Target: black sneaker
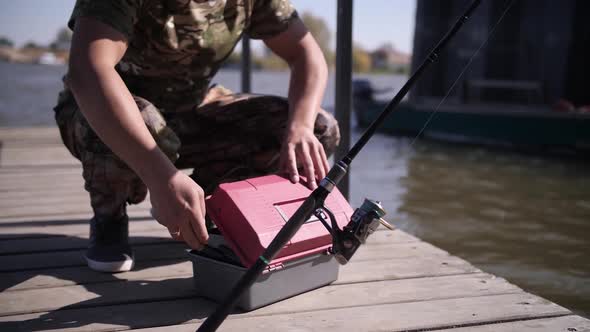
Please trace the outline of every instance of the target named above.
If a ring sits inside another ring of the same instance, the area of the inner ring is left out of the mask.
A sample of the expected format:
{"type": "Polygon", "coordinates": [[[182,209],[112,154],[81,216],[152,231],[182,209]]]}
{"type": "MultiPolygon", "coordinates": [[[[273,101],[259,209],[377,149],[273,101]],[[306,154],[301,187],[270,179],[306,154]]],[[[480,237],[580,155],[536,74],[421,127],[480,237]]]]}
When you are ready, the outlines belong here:
{"type": "Polygon", "coordinates": [[[134,257],[133,252],[128,242],[128,217],[125,216],[118,220],[98,218],[97,215],[90,220],[91,227],[90,232],[89,246],[85,256],[88,265],[91,269],[102,272],[123,272],[131,270],[134,264],[134,257]]]}

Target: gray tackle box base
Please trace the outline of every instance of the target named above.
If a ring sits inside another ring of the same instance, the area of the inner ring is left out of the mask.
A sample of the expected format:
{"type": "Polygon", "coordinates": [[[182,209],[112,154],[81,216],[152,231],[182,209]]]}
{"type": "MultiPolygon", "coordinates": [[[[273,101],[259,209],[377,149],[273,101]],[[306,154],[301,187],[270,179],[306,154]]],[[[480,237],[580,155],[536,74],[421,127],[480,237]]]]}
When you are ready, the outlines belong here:
{"type": "MultiPolygon", "coordinates": [[[[324,253],[320,253],[284,263],[278,266],[273,266],[262,274],[252,286],[242,297],[238,302],[237,306],[243,310],[248,311],[330,284],[338,278],[339,265],[333,257],[324,253]]],[[[203,251],[189,251],[189,257],[193,263],[194,283],[198,295],[219,302],[223,300],[232,288],[248,269],[239,265],[239,260],[224,243],[222,237],[218,235],[210,235],[208,249],[203,251]]]]}

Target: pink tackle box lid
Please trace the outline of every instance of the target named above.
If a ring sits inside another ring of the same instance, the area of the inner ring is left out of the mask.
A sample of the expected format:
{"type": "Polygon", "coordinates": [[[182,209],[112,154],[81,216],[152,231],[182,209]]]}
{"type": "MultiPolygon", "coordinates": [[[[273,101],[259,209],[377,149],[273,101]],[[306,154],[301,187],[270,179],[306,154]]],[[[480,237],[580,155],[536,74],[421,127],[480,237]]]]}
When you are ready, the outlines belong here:
{"type": "MultiPolygon", "coordinates": [[[[207,201],[207,212],[233,250],[240,259],[244,266],[249,267],[255,262],[286,222],[312,191],[301,183],[293,184],[289,180],[277,175],[269,175],[230,183],[221,184],[207,201]]],[[[283,263],[292,260],[324,251],[331,246],[332,240],[330,234],[316,217],[312,216],[270,263],[270,265],[283,263]]],[[[340,227],[344,227],[348,222],[353,212],[349,204],[336,187],[326,200],[325,204],[334,214],[340,227]]]]}

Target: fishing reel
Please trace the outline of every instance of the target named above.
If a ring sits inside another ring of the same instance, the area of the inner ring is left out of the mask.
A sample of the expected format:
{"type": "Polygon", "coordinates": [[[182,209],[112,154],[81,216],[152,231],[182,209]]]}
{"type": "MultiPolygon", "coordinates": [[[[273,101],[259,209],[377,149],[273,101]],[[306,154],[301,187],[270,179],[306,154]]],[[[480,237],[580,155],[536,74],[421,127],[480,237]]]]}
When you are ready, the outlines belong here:
{"type": "Polygon", "coordinates": [[[360,246],[365,243],[368,237],[377,229],[380,224],[391,230],[395,228],[382,218],[386,213],[379,201],[365,199],[361,207],[356,209],[347,225],[342,229],[340,229],[332,212],[324,206],[316,210],[314,214],[323,224],[328,230],[332,236],[332,247],[330,251],[341,265],[346,265],[360,246]],[[326,217],[323,212],[327,214],[331,222],[331,226],[327,224],[326,217]]]}

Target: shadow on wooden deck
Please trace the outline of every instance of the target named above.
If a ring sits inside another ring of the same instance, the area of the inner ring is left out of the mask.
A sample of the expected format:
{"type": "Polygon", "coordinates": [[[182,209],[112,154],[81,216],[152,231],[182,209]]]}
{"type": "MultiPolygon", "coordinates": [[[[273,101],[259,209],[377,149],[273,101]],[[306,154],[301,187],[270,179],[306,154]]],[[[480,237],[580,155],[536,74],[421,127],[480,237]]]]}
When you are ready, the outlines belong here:
{"type": "MultiPolygon", "coordinates": [[[[194,319],[205,318],[214,307],[213,303],[204,299],[198,299],[193,295],[192,274],[181,273],[182,277],[126,279],[122,274],[97,273],[87,268],[82,255],[87,241],[85,237],[66,235],[49,237],[42,233],[22,233],[16,234],[4,233],[0,259],[4,263],[0,269],[3,274],[0,284],[0,291],[15,295],[27,297],[27,291],[32,296],[28,299],[3,310],[3,315],[19,315],[35,312],[48,311],[34,318],[10,322],[0,322],[0,331],[40,331],[67,328],[90,326],[98,324],[125,326],[143,326],[135,315],[120,315],[115,311],[107,310],[110,305],[122,306],[149,302],[149,308],[145,308],[145,314],[156,312],[162,314],[162,310],[157,310],[158,302],[167,302],[162,306],[167,309],[164,320],[167,325],[181,324],[194,319]],[[57,242],[61,244],[59,250],[51,252],[32,247],[30,251],[23,250],[17,254],[10,252],[22,247],[23,238],[30,239],[25,241],[57,242]],[[51,288],[45,288],[45,294],[37,288],[49,285],[48,280],[59,280],[59,284],[77,285],[74,293],[68,291],[57,293],[51,292],[51,288]],[[168,307],[175,300],[189,301],[192,311],[183,310],[179,311],[168,307]],[[104,314],[85,315],[77,309],[93,308],[104,307],[104,314]],[[54,309],[60,302],[69,303],[54,309]],[[17,247],[11,246],[10,242],[15,242],[17,247]],[[80,301],[76,302],[76,292],[80,301]],[[34,308],[28,305],[34,303],[34,308]]],[[[153,269],[176,271],[175,267],[180,263],[186,261],[186,247],[165,237],[151,236],[132,236],[136,254],[137,264],[132,274],[139,276],[153,269]]],[[[59,221],[59,224],[78,224],[79,220],[59,221]]],[[[41,223],[53,224],[49,221],[41,223]]],[[[0,228],[8,225],[0,224],[0,228]]]]}

